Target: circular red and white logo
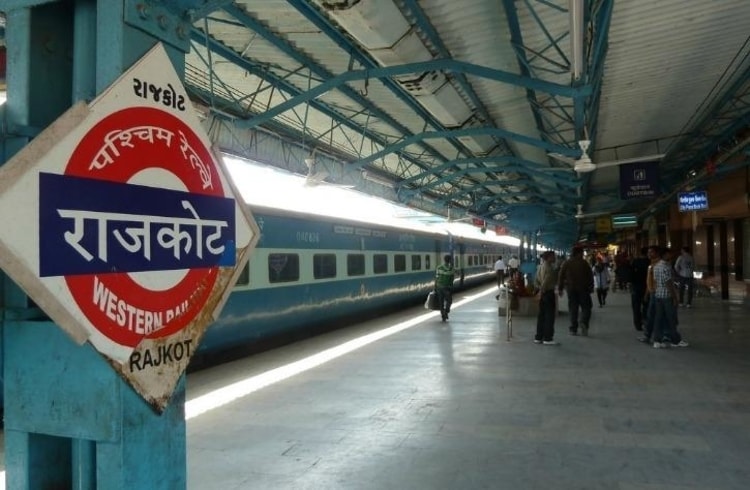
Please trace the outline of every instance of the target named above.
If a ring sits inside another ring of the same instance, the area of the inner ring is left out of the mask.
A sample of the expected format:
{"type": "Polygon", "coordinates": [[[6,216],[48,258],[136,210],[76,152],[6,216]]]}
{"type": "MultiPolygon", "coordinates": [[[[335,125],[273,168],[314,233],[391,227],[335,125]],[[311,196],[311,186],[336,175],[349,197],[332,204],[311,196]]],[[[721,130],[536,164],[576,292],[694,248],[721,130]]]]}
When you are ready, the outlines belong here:
{"type": "MultiPolygon", "coordinates": [[[[169,112],[150,107],[130,107],[111,113],[94,125],[79,142],[66,165],[64,175],[74,177],[176,190],[198,195],[226,197],[213,155],[189,126],[169,112]]],[[[216,282],[219,266],[177,270],[97,273],[65,275],[65,282],[79,308],[95,328],[109,339],[121,345],[135,347],[144,338],[162,338],[177,332],[189,325],[201,312],[216,282]]]]}

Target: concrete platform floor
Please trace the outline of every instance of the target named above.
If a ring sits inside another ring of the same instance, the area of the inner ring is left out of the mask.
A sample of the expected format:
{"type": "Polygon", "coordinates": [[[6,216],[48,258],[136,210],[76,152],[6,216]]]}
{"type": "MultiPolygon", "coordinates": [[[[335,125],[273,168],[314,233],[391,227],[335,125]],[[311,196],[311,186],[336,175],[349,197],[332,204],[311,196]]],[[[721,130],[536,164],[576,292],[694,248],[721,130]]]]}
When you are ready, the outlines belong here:
{"type": "Polygon", "coordinates": [[[610,293],[606,307],[594,309],[589,338],[567,335],[568,318],[564,313],[556,319],[558,347],[533,344],[535,318],[514,318],[512,340],[507,342],[505,320],[497,315],[494,287],[458,295],[449,323],[441,323],[439,314],[416,308],[338,332],[191,375],[188,379],[188,488],[193,489],[594,489],[649,490],[750,488],[750,324],[747,307],[709,298],[697,298],[692,309],[679,310],[680,330],[691,347],[657,350],[638,342],[631,321],[628,292],[610,293]],[[267,381],[281,366],[415,317],[415,325],[197,416],[199,400],[221,398],[211,391],[231,383],[249,393],[251,380],[267,381]]]}

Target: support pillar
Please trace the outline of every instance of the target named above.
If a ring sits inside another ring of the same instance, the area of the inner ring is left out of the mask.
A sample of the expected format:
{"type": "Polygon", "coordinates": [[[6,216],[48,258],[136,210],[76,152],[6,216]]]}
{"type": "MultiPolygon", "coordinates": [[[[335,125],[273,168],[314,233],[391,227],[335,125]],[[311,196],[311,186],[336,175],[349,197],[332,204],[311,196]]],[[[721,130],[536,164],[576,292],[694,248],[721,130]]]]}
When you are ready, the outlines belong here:
{"type": "Polygon", "coordinates": [[[720,253],[719,257],[720,263],[720,273],[721,295],[722,300],[729,300],[729,265],[728,242],[728,224],[726,220],[724,220],[719,223],[719,241],[720,253]]]}
{"type": "MultiPolygon", "coordinates": [[[[184,415],[185,377],[181,379],[164,414],[158,415],[88,343],[79,346],[41,312],[12,281],[2,273],[1,326],[4,401],[6,486],[10,490],[54,488],[98,489],[178,489],[186,487],[186,435],[184,415]]],[[[176,26],[184,32],[185,20],[172,13],[191,3],[177,0],[160,2],[159,19],[136,11],[137,2],[130,0],[11,0],[3,7],[7,14],[6,37],[8,53],[8,100],[0,129],[5,131],[0,163],[4,162],[76,102],[93,98],[160,40],[168,40],[167,51],[179,74],[184,72],[184,52],[175,46],[176,26]]]]}
{"type": "Polygon", "coordinates": [[[741,219],[735,219],[732,221],[733,225],[734,247],[735,266],[734,270],[735,280],[740,281],[745,280],[744,264],[745,260],[744,253],[745,242],[744,225],[745,220],[741,219]]]}
{"type": "Polygon", "coordinates": [[[712,224],[706,226],[706,242],[707,258],[708,274],[712,276],[716,273],[715,260],[715,226],[712,224]]]}
{"type": "Polygon", "coordinates": [[[80,489],[177,489],[186,487],[186,433],[184,415],[184,375],[165,413],[159,415],[125,382],[89,344],[78,346],[56,325],[50,322],[10,321],[5,323],[6,367],[5,386],[6,392],[5,455],[7,489],[75,488],[80,489]]]}

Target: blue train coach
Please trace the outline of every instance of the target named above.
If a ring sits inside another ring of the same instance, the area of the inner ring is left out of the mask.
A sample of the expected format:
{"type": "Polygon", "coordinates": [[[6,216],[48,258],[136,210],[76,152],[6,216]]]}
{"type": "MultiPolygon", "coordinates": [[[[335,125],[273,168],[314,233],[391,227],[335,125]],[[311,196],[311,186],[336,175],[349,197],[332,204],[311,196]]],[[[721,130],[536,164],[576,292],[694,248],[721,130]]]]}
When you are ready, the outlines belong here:
{"type": "Polygon", "coordinates": [[[259,242],[218,320],[207,330],[197,354],[200,359],[238,349],[249,349],[266,341],[278,343],[311,335],[341,319],[365,317],[379,311],[423,301],[434,282],[435,269],[445,254],[452,253],[457,273],[455,288],[468,287],[494,279],[492,266],[498,255],[510,255],[511,247],[494,241],[462,238],[443,231],[425,231],[255,206],[253,212],[261,230],[259,242]]]}

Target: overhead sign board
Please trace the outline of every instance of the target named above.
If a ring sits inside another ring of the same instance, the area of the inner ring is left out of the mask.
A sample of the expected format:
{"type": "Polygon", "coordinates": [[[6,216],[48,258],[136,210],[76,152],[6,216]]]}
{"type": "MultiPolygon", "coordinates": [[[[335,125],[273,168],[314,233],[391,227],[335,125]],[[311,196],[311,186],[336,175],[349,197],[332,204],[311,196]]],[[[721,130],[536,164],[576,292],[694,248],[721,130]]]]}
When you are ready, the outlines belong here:
{"type": "Polygon", "coordinates": [[[163,47],[157,45],[90,105],[78,104],[69,110],[0,169],[0,266],[59,325],[78,342],[90,342],[153,407],[162,412],[207,327],[218,314],[258,238],[258,228],[196,118],[183,87],[163,47]]]}
{"type": "Polygon", "coordinates": [[[707,191],[701,191],[680,192],[678,195],[678,207],[680,212],[698,211],[707,210],[709,209],[707,191]]]}
{"type": "Polygon", "coordinates": [[[620,198],[623,200],[649,198],[654,198],[659,195],[658,185],[659,177],[659,169],[658,162],[639,162],[637,163],[624,164],[619,166],[620,184],[620,198]]]}
{"type": "Polygon", "coordinates": [[[595,218],[595,230],[597,234],[606,233],[612,233],[612,220],[611,215],[608,215],[595,218]]]}

